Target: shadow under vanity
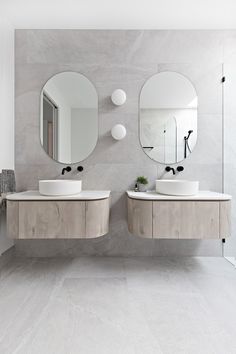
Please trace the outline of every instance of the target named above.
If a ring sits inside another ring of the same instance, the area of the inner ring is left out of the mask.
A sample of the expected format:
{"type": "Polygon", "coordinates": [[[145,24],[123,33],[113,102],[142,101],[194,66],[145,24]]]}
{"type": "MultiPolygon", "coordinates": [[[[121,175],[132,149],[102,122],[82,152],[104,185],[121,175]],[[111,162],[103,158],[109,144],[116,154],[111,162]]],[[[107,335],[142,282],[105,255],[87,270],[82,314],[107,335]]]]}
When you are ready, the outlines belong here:
{"type": "MultiPolygon", "coordinates": [[[[230,236],[231,208],[231,196],[226,194],[199,190],[199,182],[201,188],[221,191],[221,181],[219,176],[216,184],[210,184],[209,159],[213,160],[216,167],[215,175],[220,176],[217,169],[222,167],[219,151],[213,152],[206,131],[202,120],[211,118],[211,109],[215,113],[211,123],[213,133],[218,137],[219,118],[223,108],[217,106],[222,90],[222,67],[208,64],[210,53],[206,53],[207,43],[213,44],[212,37],[218,36],[212,32],[202,34],[195,32],[169,32],[166,38],[166,31],[64,31],[62,38],[58,31],[42,31],[26,30],[16,32],[17,103],[16,108],[17,147],[16,152],[17,166],[21,192],[7,196],[7,218],[8,236],[16,240],[53,239],[89,239],[100,237],[109,233],[109,247],[121,252],[132,249],[131,243],[142,253],[141,246],[154,239],[191,240],[221,240],[230,236]],[[33,139],[35,132],[39,138],[31,152],[29,148],[26,153],[27,138],[23,139],[21,121],[27,117],[31,134],[29,139],[33,139]],[[129,189],[135,186],[135,175],[140,174],[148,178],[152,191],[138,192],[129,189]],[[178,60],[179,50],[176,49],[176,63],[169,63],[171,46],[167,43],[170,39],[181,42],[185,52],[178,60]],[[152,190],[156,177],[168,185],[169,181],[176,181],[176,189],[171,184],[165,189],[152,190]],[[32,184],[22,181],[27,163],[33,172],[32,184]],[[28,97],[33,97],[31,110],[25,113],[20,104],[28,97]],[[199,37],[203,43],[194,52],[194,56],[185,49],[197,42],[199,37]],[[116,52],[108,44],[107,38],[117,38],[117,48],[124,48],[116,52]],[[129,62],[124,68],[118,53],[123,51],[129,62]],[[185,190],[177,181],[194,184],[193,189],[185,190]],[[58,50],[58,42],[65,51],[57,58],[52,52],[58,50]],[[167,46],[162,51],[162,62],[158,63],[160,52],[159,41],[167,46]],[[141,46],[134,57],[130,51],[139,41],[141,46]],[[21,52],[22,42],[27,46],[28,58],[21,52]],[[206,68],[194,60],[201,57],[201,49],[206,68]],[[25,71],[29,81],[23,83],[21,70],[25,71]],[[47,46],[52,46],[51,56],[47,57],[47,46]],[[127,239],[120,242],[117,236],[121,233],[127,239]],[[37,124],[31,124],[31,112],[33,119],[37,118],[37,124]],[[83,162],[84,167],[76,167],[72,165],[83,162]],[[134,239],[130,234],[147,240],[134,239]],[[35,164],[34,151],[39,159],[35,164]],[[62,163],[62,176],[57,173],[61,167],[62,163]],[[195,173],[204,167],[204,173],[195,173]],[[70,53],[70,61],[64,53],[70,53]],[[198,181],[190,181],[196,175],[198,181]],[[94,53],[99,62],[95,64],[94,53]],[[30,79],[36,87],[31,88],[30,79]],[[85,64],[85,53],[89,59],[85,64]],[[190,45],[185,42],[191,37],[190,45]],[[215,86],[212,90],[212,76],[215,86]],[[41,108],[36,110],[34,103],[41,108]],[[110,209],[113,214],[110,221],[110,209]],[[27,61],[32,60],[31,67],[27,61]],[[102,42],[102,46],[95,45],[102,42]]],[[[90,240],[92,255],[97,246],[90,240]]],[[[107,240],[99,240],[101,250],[107,240]]]]}

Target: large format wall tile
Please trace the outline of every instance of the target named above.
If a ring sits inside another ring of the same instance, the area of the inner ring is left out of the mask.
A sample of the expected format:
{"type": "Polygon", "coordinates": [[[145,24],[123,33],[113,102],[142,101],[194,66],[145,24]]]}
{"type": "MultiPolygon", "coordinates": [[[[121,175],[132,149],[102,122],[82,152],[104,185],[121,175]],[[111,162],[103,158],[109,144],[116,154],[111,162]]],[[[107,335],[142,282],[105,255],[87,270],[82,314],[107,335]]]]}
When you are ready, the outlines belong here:
{"type": "MultiPolygon", "coordinates": [[[[100,239],[88,240],[21,240],[16,242],[16,248],[19,253],[26,255],[46,256],[61,255],[169,255],[222,255],[221,241],[201,241],[145,240],[129,234],[126,221],[127,215],[125,190],[133,187],[137,175],[145,175],[150,179],[149,189],[154,188],[155,179],[162,177],[172,178],[171,174],[166,174],[163,166],[150,159],[142,150],[139,139],[139,99],[141,88],[150,76],[158,72],[168,70],[180,72],[191,80],[196,88],[199,100],[198,141],[194,151],[188,159],[179,164],[184,164],[185,170],[179,177],[199,180],[201,188],[222,191],[223,184],[222,113],[222,85],[223,65],[224,59],[228,57],[228,71],[232,70],[236,51],[236,31],[166,31],[120,30],[116,31],[98,30],[17,30],[15,46],[16,61],[15,80],[16,94],[15,145],[17,190],[38,189],[38,179],[59,177],[63,166],[47,157],[39,142],[39,119],[40,93],[45,82],[56,73],[69,70],[80,72],[88,77],[97,89],[99,100],[99,140],[93,152],[86,160],[74,165],[70,178],[83,178],[83,189],[110,189],[112,193],[110,233],[100,239]],[[127,94],[127,101],[122,107],[115,107],[112,103],[110,97],[115,88],[123,88],[127,94]],[[118,123],[124,124],[127,129],[127,137],[121,141],[114,141],[110,133],[112,126],[118,123]],[[84,172],[78,175],[74,168],[79,165],[84,165],[84,172]]],[[[227,142],[229,149],[228,160],[234,160],[235,150],[233,145],[227,142]]],[[[233,116],[232,102],[227,114],[233,116]]],[[[228,101],[232,101],[231,96],[227,95],[228,101]]]]}

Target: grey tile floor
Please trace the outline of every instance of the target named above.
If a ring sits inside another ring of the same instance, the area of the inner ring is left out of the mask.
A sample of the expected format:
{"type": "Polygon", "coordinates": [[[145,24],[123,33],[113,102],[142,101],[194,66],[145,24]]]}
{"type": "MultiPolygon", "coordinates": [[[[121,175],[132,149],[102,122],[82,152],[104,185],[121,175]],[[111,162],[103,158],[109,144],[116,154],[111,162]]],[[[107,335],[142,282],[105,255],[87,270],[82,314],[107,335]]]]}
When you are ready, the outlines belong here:
{"type": "Polygon", "coordinates": [[[26,259],[16,258],[2,268],[0,272],[0,354],[7,354],[118,354],[182,354],[236,354],[236,270],[223,258],[97,258],[86,258],[26,259]]]}

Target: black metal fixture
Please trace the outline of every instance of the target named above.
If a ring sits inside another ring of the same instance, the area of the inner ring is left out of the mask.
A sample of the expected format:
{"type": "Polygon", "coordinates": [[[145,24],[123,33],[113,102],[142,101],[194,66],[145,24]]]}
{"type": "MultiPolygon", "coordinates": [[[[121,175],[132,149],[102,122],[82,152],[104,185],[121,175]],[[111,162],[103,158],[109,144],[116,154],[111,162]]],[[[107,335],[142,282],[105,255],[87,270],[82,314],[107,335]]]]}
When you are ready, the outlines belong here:
{"type": "Polygon", "coordinates": [[[62,172],[62,176],[63,174],[64,176],[65,172],[70,172],[72,170],[70,166],[66,166],[68,167],[63,168],[61,174],[62,172]]]}
{"type": "Polygon", "coordinates": [[[82,167],[84,166],[78,166],[77,169],[78,172],[82,172],[84,168],[82,167]]]}
{"type": "Polygon", "coordinates": [[[185,169],[184,168],[183,166],[179,166],[175,169],[179,172],[181,172],[185,169]]]}
{"type": "Polygon", "coordinates": [[[172,171],[173,175],[175,175],[175,169],[169,166],[166,166],[165,171],[168,172],[172,171]]]}
{"type": "Polygon", "coordinates": [[[184,158],[187,158],[187,148],[191,154],[191,149],[190,149],[188,141],[190,136],[193,132],[193,130],[189,130],[188,133],[188,135],[186,136],[184,136],[184,158]]]}

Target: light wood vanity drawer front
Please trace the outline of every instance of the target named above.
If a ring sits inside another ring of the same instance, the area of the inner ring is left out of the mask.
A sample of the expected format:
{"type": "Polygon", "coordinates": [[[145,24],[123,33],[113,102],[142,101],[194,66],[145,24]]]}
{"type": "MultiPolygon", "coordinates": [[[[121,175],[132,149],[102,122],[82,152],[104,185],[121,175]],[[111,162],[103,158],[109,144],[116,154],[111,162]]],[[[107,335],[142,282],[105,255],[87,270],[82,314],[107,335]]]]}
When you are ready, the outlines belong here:
{"type": "Polygon", "coordinates": [[[104,200],[90,201],[86,202],[85,206],[86,208],[86,238],[90,238],[99,237],[108,233],[109,229],[109,217],[110,203],[110,199],[102,199],[104,200]]]}
{"type": "Polygon", "coordinates": [[[220,202],[216,201],[163,201],[153,201],[153,238],[165,238],[198,239],[211,239],[219,238],[220,224],[219,220],[220,214],[220,202]]]}
{"type": "Polygon", "coordinates": [[[12,202],[7,201],[7,233],[8,237],[14,239],[18,239],[19,237],[19,202],[16,201],[12,202]]]}
{"type": "Polygon", "coordinates": [[[33,201],[28,202],[20,201],[19,204],[19,239],[30,238],[44,238],[48,239],[53,238],[80,238],[85,237],[85,201],[33,201]]]}
{"type": "Polygon", "coordinates": [[[231,232],[231,201],[221,201],[220,204],[220,238],[226,238],[230,236],[231,232]]]}
{"type": "Polygon", "coordinates": [[[143,200],[139,200],[128,198],[128,228],[129,230],[132,234],[146,238],[152,238],[152,202],[143,200]]]}
{"type": "Polygon", "coordinates": [[[153,202],[153,238],[175,238],[173,239],[179,238],[181,230],[181,210],[179,202],[166,202],[159,201],[157,202],[153,202]]]}
{"type": "Polygon", "coordinates": [[[7,201],[7,221],[8,237],[15,239],[51,239],[92,238],[99,237],[109,232],[109,220],[110,198],[98,200],[78,201],[7,201]]]}

